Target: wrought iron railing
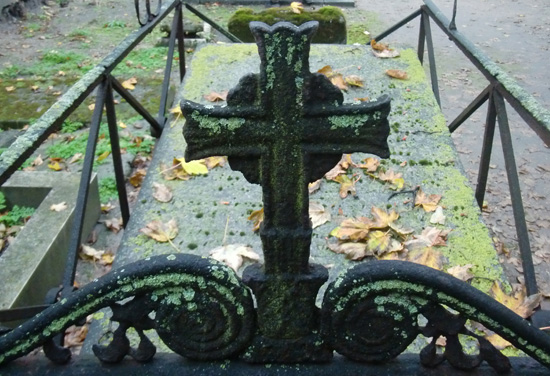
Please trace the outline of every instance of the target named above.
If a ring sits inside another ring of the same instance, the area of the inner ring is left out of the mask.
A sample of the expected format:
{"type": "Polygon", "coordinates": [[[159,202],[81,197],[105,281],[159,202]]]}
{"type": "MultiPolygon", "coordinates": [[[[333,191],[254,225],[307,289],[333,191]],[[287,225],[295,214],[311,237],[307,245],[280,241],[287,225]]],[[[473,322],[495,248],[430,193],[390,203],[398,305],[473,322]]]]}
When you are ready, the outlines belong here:
{"type": "MultiPolygon", "coordinates": [[[[159,136],[166,121],[165,115],[168,87],[176,41],[180,56],[179,62],[180,78],[185,74],[183,43],[182,2],[175,0],[152,11],[148,0],[143,15],[136,0],[136,9],[141,27],[76,84],[14,144],[0,158],[0,184],[4,183],[48,136],[57,129],[76,107],[97,88],[96,102],[91,124],[69,253],[62,287],[53,294],[51,303],[61,298],[60,302],[19,328],[0,338],[0,364],[19,357],[31,348],[43,345],[47,357],[59,363],[67,362],[69,354],[52,341],[52,330],[59,334],[70,323],[77,322],[86,313],[109,305],[120,324],[111,345],[106,348],[96,347],[94,351],[103,362],[117,362],[127,354],[142,362],[150,361],[156,351],[142,331],[155,327],[162,339],[178,352],[192,359],[218,360],[236,356],[251,338],[256,319],[250,291],[230,270],[210,261],[188,255],[163,256],[140,261],[86,286],[77,293],[73,293],[74,275],[84,210],[102,113],[105,107],[111,140],[117,185],[124,224],[130,216],[124,184],[113,101],[113,89],[148,121],[155,135],[159,136]],[[175,12],[172,28],[159,112],[156,117],[147,112],[139,103],[111,74],[116,65],[170,12],[175,12]],[[207,323],[217,326],[217,320],[229,322],[229,331],[221,337],[227,339],[211,352],[197,353],[187,348],[186,338],[180,341],[176,332],[185,322],[173,320],[178,327],[164,326],[174,314],[170,305],[152,307],[152,292],[157,299],[168,301],[186,288],[210,294],[219,306],[211,311],[209,304],[203,314],[215,321],[207,323]],[[137,350],[130,349],[125,333],[130,327],[136,328],[142,342],[137,350]],[[132,301],[123,305],[120,300],[133,295],[132,301]],[[156,310],[156,318],[150,318],[150,310],[156,310]],[[218,273],[212,278],[214,266],[218,273]]],[[[439,272],[399,262],[382,262],[357,266],[331,284],[323,304],[320,338],[339,352],[353,359],[362,360],[363,354],[349,347],[349,339],[344,337],[338,325],[347,326],[346,310],[338,307],[364,298],[369,307],[381,296],[381,308],[393,314],[383,326],[387,328],[404,320],[412,327],[411,332],[398,332],[402,340],[395,346],[400,346],[417,332],[414,313],[422,313],[431,325],[423,328],[425,336],[446,335],[450,350],[444,354],[451,365],[471,369],[485,359],[498,371],[508,371],[505,359],[481,342],[480,354],[475,359],[462,356],[458,334],[476,335],[464,328],[464,318],[450,314],[439,305],[444,304],[508,336],[512,342],[543,364],[550,365],[550,344],[546,334],[526,324],[523,320],[473,288],[439,272]],[[397,293],[408,293],[406,303],[397,304],[394,298],[397,293]],[[359,285],[364,294],[359,297],[354,295],[359,285]]],[[[489,101],[488,115],[476,195],[477,203],[482,204],[486,186],[490,153],[497,119],[500,128],[528,294],[537,293],[536,283],[504,100],[517,111],[546,144],[550,144],[550,115],[457,31],[453,21],[449,22],[430,0],[425,0],[425,5],[390,29],[376,37],[377,42],[417,17],[421,19],[418,53],[421,62],[427,44],[433,93],[440,104],[435,58],[430,26],[431,19],[446,33],[489,80],[489,85],[449,126],[451,133],[484,103],[489,101]]],[[[416,373],[415,368],[394,363],[386,366],[374,366],[371,373],[385,372],[416,373]]],[[[421,364],[432,366],[443,359],[435,353],[435,345],[421,354],[421,364]]],[[[313,369],[304,368],[308,373],[325,374],[338,370],[342,360],[337,359],[333,364],[313,369]]],[[[236,371],[258,373],[251,365],[223,365],[236,371]]],[[[221,364],[200,365],[203,371],[214,374],[221,364]]],[[[397,355],[401,347],[388,349],[383,360],[397,355]]],[[[347,371],[371,372],[360,366],[348,365],[347,371]]],[[[174,362],[170,355],[162,355],[161,361],[174,362]]],[[[193,372],[197,365],[186,363],[188,371],[193,372]]],[[[149,370],[159,370],[157,361],[149,370]]],[[[129,372],[125,365],[120,372],[129,372]]],[[[25,315],[20,309],[18,319],[25,315]]],[[[522,361],[513,360],[521,366],[522,361]]]]}
{"type": "MultiPolygon", "coordinates": [[[[0,185],[4,184],[14,172],[18,170],[48,136],[60,128],[63,123],[73,112],[82,103],[96,90],[94,111],[92,115],[74,215],[74,223],[71,229],[68,256],[62,282],[62,287],[53,291],[48,298],[50,305],[58,300],[60,296],[66,296],[74,290],[75,274],[81,240],[81,232],[94,160],[94,156],[104,110],[105,110],[111,144],[115,178],[123,224],[127,224],[130,217],[130,212],[123,172],[113,91],[117,92],[130,106],[150,124],[152,135],[159,137],[166,122],[167,103],[173,62],[176,46],[179,54],[179,76],[181,81],[185,73],[185,65],[182,2],[178,0],[173,0],[161,6],[160,0],[153,13],[151,9],[150,0],[146,0],[145,9],[140,9],[139,0],[135,0],[136,13],[141,27],[127,37],[95,67],[87,73],[77,82],[19,138],[0,156],[0,185]],[[112,72],[135,47],[149,34],[171,13],[174,13],[168,48],[164,79],[160,91],[160,106],[156,116],[152,114],[113,76],[112,72]]],[[[22,309],[8,310],[0,313],[0,321],[8,321],[30,317],[48,305],[22,309]]]]}

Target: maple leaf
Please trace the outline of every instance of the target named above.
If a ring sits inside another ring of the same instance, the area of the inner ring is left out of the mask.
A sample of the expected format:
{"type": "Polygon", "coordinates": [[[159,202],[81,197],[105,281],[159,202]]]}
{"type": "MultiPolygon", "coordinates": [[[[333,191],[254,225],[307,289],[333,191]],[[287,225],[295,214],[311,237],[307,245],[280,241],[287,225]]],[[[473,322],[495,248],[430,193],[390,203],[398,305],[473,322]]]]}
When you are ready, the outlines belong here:
{"type": "Polygon", "coordinates": [[[162,202],[166,202],[164,203],[171,201],[173,197],[173,195],[171,191],[166,185],[155,182],[153,184],[153,196],[157,201],[162,202]]]}
{"type": "Polygon", "coordinates": [[[341,90],[346,91],[348,90],[348,86],[347,86],[345,81],[341,73],[336,73],[329,78],[332,84],[341,90]]]}
{"type": "Polygon", "coordinates": [[[310,195],[319,190],[322,182],[322,179],[319,179],[316,181],[308,184],[308,190],[310,195]]]}
{"type": "Polygon", "coordinates": [[[291,2],[290,7],[293,12],[293,13],[300,14],[303,10],[303,6],[301,2],[291,2]]]}
{"type": "Polygon", "coordinates": [[[178,233],[178,229],[176,221],[173,219],[165,223],[159,220],[153,221],[147,224],[145,228],[140,229],[140,232],[144,233],[147,236],[159,242],[169,242],[176,237],[178,233]]]}
{"type": "Polygon", "coordinates": [[[376,172],[378,169],[380,165],[380,161],[378,158],[370,157],[365,159],[360,163],[356,165],[358,167],[366,170],[366,172],[376,172]]]}
{"type": "Polygon", "coordinates": [[[134,90],[137,83],[137,79],[134,77],[132,77],[122,82],[122,87],[128,90],[134,90]]]}
{"type": "Polygon", "coordinates": [[[371,220],[365,217],[359,217],[357,218],[352,218],[342,221],[341,225],[332,230],[329,235],[337,238],[341,240],[350,240],[357,241],[366,239],[371,228],[372,222],[371,220]]]}
{"type": "Polygon", "coordinates": [[[388,69],[390,70],[386,70],[386,74],[391,77],[394,78],[403,80],[407,80],[408,79],[408,75],[407,72],[401,70],[395,69],[388,69]]]}
{"type": "Polygon", "coordinates": [[[435,211],[438,205],[437,205],[442,197],[441,195],[434,194],[426,195],[420,188],[416,195],[415,202],[415,206],[421,206],[427,212],[431,212],[435,211]]]}
{"type": "Polygon", "coordinates": [[[403,244],[409,251],[418,250],[434,246],[446,246],[446,237],[451,230],[444,230],[433,227],[426,227],[420,235],[414,235],[414,239],[408,241],[403,244]]]}
{"type": "Polygon", "coordinates": [[[327,211],[321,204],[314,202],[309,202],[309,215],[312,222],[312,228],[316,228],[331,220],[331,216],[330,211],[327,211]]]}
{"type": "Polygon", "coordinates": [[[371,208],[371,212],[374,217],[374,222],[371,223],[371,229],[384,229],[390,226],[393,222],[399,218],[399,214],[393,210],[389,214],[383,209],[378,208],[374,206],[371,208]]]}
{"type": "Polygon", "coordinates": [[[345,156],[349,156],[349,154],[344,154],[338,163],[330,170],[325,174],[325,178],[329,180],[333,180],[338,176],[342,174],[345,174],[350,165],[349,161],[351,161],[351,159],[347,160],[349,159],[345,156]]]}
{"type": "Polygon", "coordinates": [[[340,175],[331,180],[338,182],[340,184],[339,196],[343,199],[345,198],[350,194],[354,196],[356,195],[356,190],[355,185],[359,178],[355,180],[352,179],[346,175],[340,175]]]}
{"type": "Polygon", "coordinates": [[[214,249],[210,252],[210,256],[216,260],[224,263],[237,272],[239,268],[243,265],[244,261],[247,260],[254,262],[258,262],[260,259],[259,255],[253,250],[250,246],[241,244],[231,244],[229,245],[221,246],[214,249]]]}
{"type": "Polygon", "coordinates": [[[60,212],[66,210],[68,207],[66,203],[67,202],[62,202],[58,204],[53,204],[50,206],[50,210],[57,212],[60,212]]]}
{"type": "Polygon", "coordinates": [[[407,258],[410,261],[415,263],[420,264],[439,270],[443,267],[444,258],[441,252],[436,250],[431,247],[427,247],[429,248],[416,249],[408,253],[407,258]]]}
{"type": "Polygon", "coordinates": [[[251,221],[254,221],[253,229],[251,229],[255,232],[259,230],[260,226],[263,221],[264,217],[264,209],[262,208],[260,209],[252,212],[247,219],[251,221]]]}
{"type": "Polygon", "coordinates": [[[110,230],[115,233],[118,233],[123,227],[123,223],[121,219],[119,218],[109,218],[111,219],[107,219],[104,221],[104,225],[110,230]]]}
{"type": "Polygon", "coordinates": [[[390,169],[389,171],[383,171],[379,173],[378,178],[383,181],[391,183],[390,184],[390,189],[396,190],[400,190],[403,188],[404,184],[404,180],[402,177],[402,173],[397,173],[394,171],[390,169]]]}
{"type": "Polygon", "coordinates": [[[378,231],[373,231],[369,233],[367,244],[369,251],[376,255],[381,255],[385,253],[390,250],[390,246],[398,248],[393,251],[403,249],[402,245],[396,241],[392,242],[391,234],[389,232],[385,232],[377,230],[378,231]],[[394,242],[398,244],[398,246],[395,245],[394,242]]]}
{"type": "Polygon", "coordinates": [[[226,101],[227,99],[228,91],[224,91],[220,93],[213,91],[206,95],[204,95],[204,97],[205,99],[211,102],[213,102],[226,101]]]}
{"type": "Polygon", "coordinates": [[[512,296],[505,293],[501,288],[498,282],[495,280],[491,289],[491,294],[496,300],[510,309],[523,318],[527,318],[531,316],[539,305],[543,297],[541,293],[539,293],[526,297],[525,288],[517,292],[512,296]]]}
{"type": "Polygon", "coordinates": [[[474,276],[470,271],[470,270],[473,266],[473,264],[468,264],[461,266],[459,265],[452,267],[447,270],[447,273],[463,281],[467,281],[473,278],[474,276]]]}
{"type": "Polygon", "coordinates": [[[366,243],[347,242],[335,244],[331,243],[327,244],[329,249],[334,252],[340,254],[344,254],[347,259],[355,260],[357,261],[362,259],[368,256],[373,256],[372,252],[369,251],[366,243]]]}

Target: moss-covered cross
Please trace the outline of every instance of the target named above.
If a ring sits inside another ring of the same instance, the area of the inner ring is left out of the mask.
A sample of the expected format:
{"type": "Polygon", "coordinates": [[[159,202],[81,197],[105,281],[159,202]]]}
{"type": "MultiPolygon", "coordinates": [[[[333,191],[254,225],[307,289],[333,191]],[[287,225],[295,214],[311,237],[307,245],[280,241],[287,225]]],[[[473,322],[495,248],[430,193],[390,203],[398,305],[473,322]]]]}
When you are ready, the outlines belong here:
{"type": "Polygon", "coordinates": [[[245,75],[227,97],[227,106],[205,106],[186,100],[181,104],[186,121],[183,133],[187,143],[185,160],[193,160],[215,155],[227,155],[232,168],[241,171],[250,182],[261,184],[263,189],[264,217],[261,233],[267,274],[291,273],[307,273],[312,229],[308,211],[308,183],[318,179],[337,163],[343,153],[361,151],[387,157],[389,153],[386,139],[389,133],[387,117],[390,109],[390,101],[387,97],[374,102],[343,105],[343,95],[324,75],[309,72],[309,54],[311,39],[318,25],[315,20],[297,27],[289,23],[278,23],[271,27],[261,22],[251,22],[251,28],[256,40],[261,60],[260,73],[245,75]]]}

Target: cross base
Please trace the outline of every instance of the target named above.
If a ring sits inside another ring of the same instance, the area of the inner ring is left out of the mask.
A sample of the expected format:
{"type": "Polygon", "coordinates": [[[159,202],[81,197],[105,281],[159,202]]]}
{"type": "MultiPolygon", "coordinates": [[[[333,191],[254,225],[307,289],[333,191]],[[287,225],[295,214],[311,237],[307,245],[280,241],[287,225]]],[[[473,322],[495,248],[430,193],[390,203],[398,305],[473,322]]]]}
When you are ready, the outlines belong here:
{"type": "Polygon", "coordinates": [[[307,361],[320,362],[330,361],[332,357],[332,352],[328,350],[319,336],[319,309],[315,306],[316,297],[320,286],[328,280],[328,270],[321,265],[311,264],[307,274],[265,274],[260,265],[249,266],[243,273],[243,282],[249,286],[254,293],[257,304],[257,321],[258,333],[243,357],[244,360],[251,362],[263,362],[292,363],[307,361]]]}

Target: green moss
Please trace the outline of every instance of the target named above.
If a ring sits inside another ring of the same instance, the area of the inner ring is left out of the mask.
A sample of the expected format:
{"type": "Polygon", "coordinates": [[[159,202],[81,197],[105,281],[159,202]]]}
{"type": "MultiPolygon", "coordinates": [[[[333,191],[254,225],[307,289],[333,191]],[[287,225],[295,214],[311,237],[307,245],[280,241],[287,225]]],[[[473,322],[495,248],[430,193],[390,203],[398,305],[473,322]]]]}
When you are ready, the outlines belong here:
{"type": "Polygon", "coordinates": [[[290,7],[271,8],[257,13],[253,10],[249,8],[240,9],[231,17],[228,23],[228,30],[244,42],[253,42],[254,39],[249,29],[249,23],[252,21],[259,21],[271,25],[281,21],[286,21],[298,25],[314,20],[319,22],[319,28],[313,39],[313,43],[339,43],[341,44],[346,42],[346,23],[344,15],[338,7],[327,6],[315,11],[309,11],[305,10],[298,14],[293,12],[290,7]]]}
{"type": "Polygon", "coordinates": [[[211,136],[219,134],[223,131],[234,131],[239,128],[245,123],[245,119],[241,118],[227,118],[223,119],[205,116],[200,115],[196,110],[191,115],[192,118],[199,123],[199,127],[203,128],[208,129],[211,136]]]}

